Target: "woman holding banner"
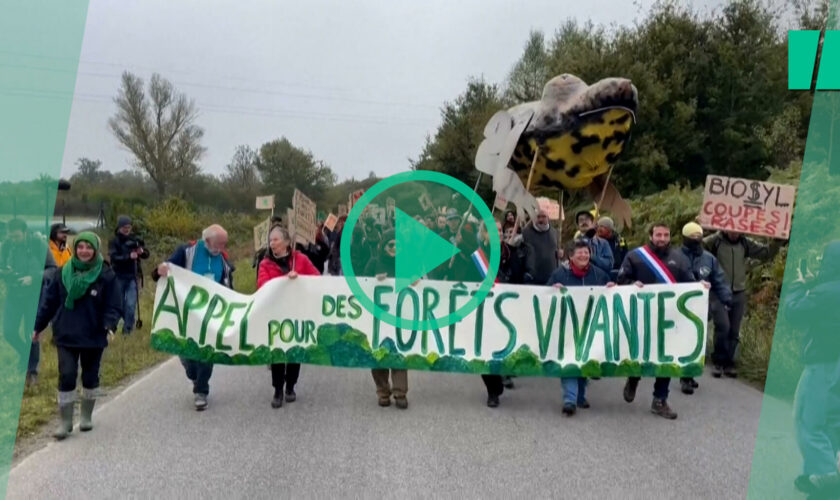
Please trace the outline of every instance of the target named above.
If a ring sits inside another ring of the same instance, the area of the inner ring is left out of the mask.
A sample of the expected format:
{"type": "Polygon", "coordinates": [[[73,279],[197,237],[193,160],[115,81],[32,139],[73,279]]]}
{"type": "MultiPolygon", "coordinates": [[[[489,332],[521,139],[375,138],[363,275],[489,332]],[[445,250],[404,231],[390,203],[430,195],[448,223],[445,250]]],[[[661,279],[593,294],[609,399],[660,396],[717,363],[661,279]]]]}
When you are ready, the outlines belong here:
{"type": "MultiPolygon", "coordinates": [[[[281,278],[295,279],[300,275],[317,275],[321,274],[304,254],[296,250],[292,250],[290,236],[287,230],[279,225],[273,225],[269,233],[269,250],[259,265],[257,284],[258,289],[272,279],[281,278]]],[[[271,405],[274,409],[282,407],[285,387],[285,402],[293,402],[297,399],[294,387],[298,380],[300,369],[300,363],[280,363],[271,365],[272,383],[275,390],[271,405]]]]}
{"type": "MultiPolygon", "coordinates": [[[[568,263],[568,267],[562,266],[553,273],[548,284],[560,290],[574,286],[601,286],[612,287],[616,284],[610,281],[608,274],[591,263],[592,248],[586,240],[578,239],[575,243],[568,263]]],[[[590,406],[585,397],[587,379],[583,377],[563,377],[562,382],[564,403],[562,411],[566,416],[573,416],[578,407],[586,409],[590,406]]]]}
{"type": "Polygon", "coordinates": [[[114,273],[104,261],[100,251],[100,240],[93,232],[82,232],[75,239],[71,260],[64,264],[54,279],[44,288],[35,320],[33,342],[39,342],[42,332],[52,320],[53,333],[52,340],[57,349],[59,378],[58,383],[58,402],[61,421],[54,437],[59,440],[66,438],[72,431],[78,372],[81,364],[82,393],[80,431],[92,430],[92,415],[100,381],[99,372],[103,352],[108,343],[108,334],[113,334],[120,318],[122,303],[122,294],[114,273]]]}

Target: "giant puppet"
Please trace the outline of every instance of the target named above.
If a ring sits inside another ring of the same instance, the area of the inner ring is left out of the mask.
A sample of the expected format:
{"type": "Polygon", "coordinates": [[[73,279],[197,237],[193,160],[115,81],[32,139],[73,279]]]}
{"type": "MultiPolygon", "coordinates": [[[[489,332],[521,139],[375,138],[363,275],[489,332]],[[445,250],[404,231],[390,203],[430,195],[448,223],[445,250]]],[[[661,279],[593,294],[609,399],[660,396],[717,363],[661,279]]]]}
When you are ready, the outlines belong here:
{"type": "Polygon", "coordinates": [[[591,196],[598,210],[609,211],[618,224],[630,227],[631,208],[610,182],[612,168],[628,142],[638,104],[638,91],[629,79],[607,78],[590,85],[574,75],[564,74],[552,78],[545,86],[540,100],[524,103],[496,113],[484,128],[484,140],[478,148],[475,163],[481,173],[492,176],[494,192],[514,204],[520,217],[527,213],[532,219],[536,216],[537,203],[535,196],[585,189],[591,196]]]}

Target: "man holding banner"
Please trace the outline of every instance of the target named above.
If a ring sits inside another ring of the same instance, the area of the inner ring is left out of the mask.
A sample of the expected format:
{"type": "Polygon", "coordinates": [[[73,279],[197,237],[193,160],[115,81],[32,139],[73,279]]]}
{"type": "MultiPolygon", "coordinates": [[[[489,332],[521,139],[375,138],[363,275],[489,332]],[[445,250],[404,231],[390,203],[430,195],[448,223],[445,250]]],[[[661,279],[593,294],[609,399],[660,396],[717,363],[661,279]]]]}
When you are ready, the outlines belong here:
{"type": "MultiPolygon", "coordinates": [[[[201,240],[179,246],[166,262],[160,264],[152,273],[152,278],[156,282],[162,277],[167,277],[170,263],[213,280],[233,290],[233,276],[234,268],[229,262],[225,250],[228,239],[228,234],[222,226],[215,224],[208,227],[203,231],[201,240]]],[[[194,403],[197,411],[204,411],[208,405],[209,383],[214,365],[181,357],[181,362],[185,369],[187,377],[194,383],[194,403]]]]}
{"type": "MultiPolygon", "coordinates": [[[[617,281],[619,285],[635,284],[641,288],[645,284],[676,284],[696,281],[688,260],[678,249],[670,248],[670,228],[665,223],[655,223],[650,229],[650,243],[633,250],[625,258],[619,271],[617,281]]],[[[655,382],[651,412],[666,419],[677,419],[677,413],[671,410],[667,403],[671,378],[657,377],[655,382]]],[[[634,401],[640,377],[629,377],[624,388],[624,398],[628,403],[634,401]]],[[[704,286],[709,289],[709,284],[704,281],[704,286]]]]}

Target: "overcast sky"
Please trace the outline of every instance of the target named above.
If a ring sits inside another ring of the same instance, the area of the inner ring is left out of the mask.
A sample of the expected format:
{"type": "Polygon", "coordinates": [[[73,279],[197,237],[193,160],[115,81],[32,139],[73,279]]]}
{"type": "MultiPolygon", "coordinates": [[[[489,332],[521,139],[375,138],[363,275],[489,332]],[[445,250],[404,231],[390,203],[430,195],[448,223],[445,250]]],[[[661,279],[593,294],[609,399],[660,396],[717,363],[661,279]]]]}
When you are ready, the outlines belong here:
{"type": "MultiPolygon", "coordinates": [[[[483,76],[488,82],[501,83],[522,51],[530,29],[540,29],[549,37],[568,18],[599,24],[630,24],[643,17],[653,1],[582,0],[532,0],[515,2],[498,0],[350,1],[252,1],[242,2],[147,0],[91,0],[61,174],[71,176],[80,157],[102,160],[104,169],[118,171],[130,166],[131,155],[120,148],[107,127],[122,70],[130,70],[146,81],[156,71],[197,102],[207,152],[200,163],[204,171],[219,175],[240,143],[257,149],[262,143],[283,136],[328,163],[340,179],[365,177],[372,170],[382,177],[408,169],[408,159],[418,157],[426,136],[438,127],[440,105],[462,93],[470,76],[483,76]]],[[[721,0],[695,1],[695,7],[705,10],[720,4],[721,0]]]]}

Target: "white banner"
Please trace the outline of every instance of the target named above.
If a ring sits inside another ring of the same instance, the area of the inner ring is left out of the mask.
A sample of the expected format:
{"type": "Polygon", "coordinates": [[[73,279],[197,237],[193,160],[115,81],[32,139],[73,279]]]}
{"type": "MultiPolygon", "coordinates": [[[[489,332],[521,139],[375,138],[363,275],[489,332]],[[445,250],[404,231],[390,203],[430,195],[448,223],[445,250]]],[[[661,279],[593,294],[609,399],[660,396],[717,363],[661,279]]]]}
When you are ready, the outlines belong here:
{"type": "MultiPolygon", "coordinates": [[[[360,304],[343,277],[301,276],[293,281],[285,278],[271,280],[253,295],[241,294],[173,265],[169,277],[157,285],[151,341],[155,349],[222,364],[263,364],[287,361],[335,366],[428,369],[442,371],[548,376],[574,375],[597,376],[696,376],[702,372],[707,332],[708,292],[700,283],[612,287],[575,287],[560,291],[552,287],[496,284],[479,307],[455,323],[428,331],[401,330],[375,317],[360,304]]],[[[395,294],[393,279],[358,278],[363,291],[380,307],[403,318],[441,319],[468,302],[479,285],[426,280],[395,294]]]]}

